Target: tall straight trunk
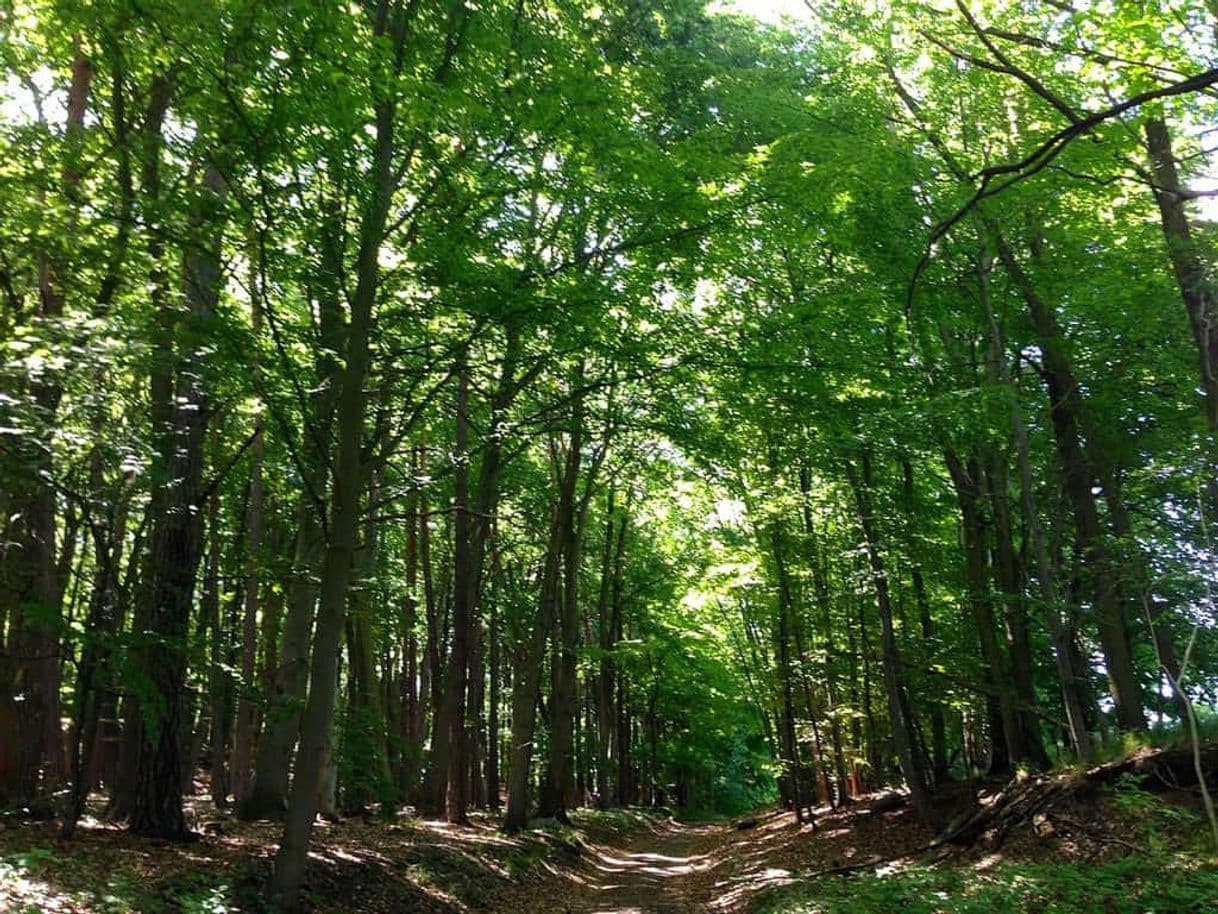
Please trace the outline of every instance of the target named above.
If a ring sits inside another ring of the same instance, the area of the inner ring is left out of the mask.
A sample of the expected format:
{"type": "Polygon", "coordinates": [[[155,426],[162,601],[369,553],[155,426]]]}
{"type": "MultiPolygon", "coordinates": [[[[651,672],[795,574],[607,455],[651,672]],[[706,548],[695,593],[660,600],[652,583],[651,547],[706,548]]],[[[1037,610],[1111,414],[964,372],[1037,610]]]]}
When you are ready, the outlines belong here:
{"type": "MultiPolygon", "coordinates": [[[[930,709],[931,737],[931,758],[933,781],[938,785],[946,783],[951,778],[947,745],[945,714],[942,702],[932,699],[930,709]]],[[[912,571],[912,579],[918,611],[920,631],[923,643],[928,652],[933,652],[938,648],[935,628],[930,612],[923,575],[920,567],[915,567],[912,571]]]]}
{"type": "Polygon", "coordinates": [[[187,660],[185,646],[202,543],[202,519],[197,507],[203,494],[203,450],[210,409],[201,376],[203,352],[194,350],[190,341],[199,335],[199,328],[214,314],[220,293],[222,225],[220,213],[226,194],[226,182],[215,164],[206,167],[203,182],[207,195],[202,209],[191,216],[192,232],[198,236],[185,255],[184,297],[189,309],[185,348],[179,357],[168,448],[161,456],[162,478],[152,500],[158,505],[149,542],[149,581],[145,592],[149,605],[149,629],[155,639],[139,652],[139,663],[157,698],[149,707],[140,707],[143,719],[130,824],[132,831],[157,838],[182,839],[189,835],[182,808],[181,773],[181,746],[183,698],[187,660]]]}
{"type": "Polygon", "coordinates": [[[1162,229],[1177,285],[1186,310],[1198,353],[1199,372],[1204,396],[1206,420],[1212,434],[1218,437],[1218,293],[1211,278],[1211,269],[1194,238],[1186,206],[1189,196],[1180,179],[1169,130],[1164,118],[1149,117],[1144,125],[1147,149],[1151,160],[1154,195],[1159,209],[1162,229]]]}
{"type": "Polygon", "coordinates": [[[1008,495],[1007,462],[1002,454],[995,452],[990,455],[990,469],[986,476],[994,533],[994,575],[999,597],[1003,605],[1011,663],[1010,667],[1014,685],[1015,713],[1019,723],[1021,744],[1027,761],[1044,771],[1050,764],[1041,737],[1034,683],[1034,675],[1028,616],[1020,582],[1019,561],[1014,544],[1008,495]]]}
{"type": "MultiPolygon", "coordinates": [[[[629,686],[625,672],[615,667],[615,693],[614,702],[616,723],[614,741],[616,756],[616,793],[618,802],[625,807],[635,802],[632,776],[631,758],[629,686]]],[[[627,519],[623,518],[619,538],[619,560],[615,566],[610,621],[613,643],[617,645],[623,641],[625,632],[624,565],[622,559],[624,555],[627,519]]]]}
{"type": "MultiPolygon", "coordinates": [[[[418,491],[412,489],[407,498],[407,524],[405,550],[406,591],[401,642],[403,675],[402,686],[402,721],[403,757],[398,780],[400,793],[411,803],[415,800],[415,788],[422,751],[422,741],[419,694],[418,587],[418,540],[420,523],[424,522],[420,516],[418,491]]],[[[419,473],[420,451],[416,446],[411,453],[412,476],[416,481],[419,473]]]]}
{"type": "Polygon", "coordinates": [[[776,519],[771,525],[770,533],[772,553],[778,580],[778,602],[776,614],[776,630],[774,634],[779,663],[778,668],[781,698],[781,745],[784,755],[784,762],[797,823],[803,824],[803,780],[797,739],[793,692],[793,670],[790,653],[792,600],[791,589],[784,556],[781,525],[776,519]]]}
{"type": "MultiPolygon", "coordinates": [[[[353,554],[359,527],[363,481],[362,447],[366,401],[364,386],[370,359],[369,345],[373,313],[380,281],[379,255],[396,181],[394,164],[396,103],[392,90],[375,101],[375,138],[369,177],[370,193],[361,219],[356,267],[356,289],[352,297],[344,349],[345,357],[336,388],[337,471],[331,493],[329,537],[323,562],[308,695],[301,726],[301,739],[285,819],[283,838],[275,859],[271,893],[283,909],[296,909],[331,735],[338,684],[333,662],[340,652],[353,554]]],[[[389,21],[377,22],[377,33],[392,32],[396,72],[400,71],[407,21],[406,9],[397,4],[389,21]]]]}
{"type": "Polygon", "coordinates": [[[489,809],[498,810],[501,805],[500,762],[500,724],[501,648],[500,615],[498,600],[491,603],[488,631],[489,648],[488,667],[489,684],[485,776],[485,790],[489,809]]]}
{"type": "Polygon", "coordinates": [[[881,624],[882,666],[890,726],[900,766],[918,817],[936,829],[941,823],[921,769],[903,710],[903,686],[900,679],[901,664],[894,628],[889,594],[887,573],[875,523],[871,492],[873,484],[869,454],[865,451],[860,455],[861,475],[850,460],[845,461],[845,472],[855,498],[859,522],[863,531],[873,586],[881,624]]]}
{"type": "MultiPolygon", "coordinates": [[[[852,638],[848,648],[851,656],[861,656],[861,698],[865,731],[860,735],[856,733],[856,746],[861,749],[865,747],[869,770],[876,772],[884,770],[873,702],[874,695],[872,670],[874,656],[867,618],[867,607],[861,596],[855,603],[858,615],[858,655],[852,638]]],[[[848,617],[847,626],[849,631],[850,622],[848,617]]]]}
{"type": "MultiPolygon", "coordinates": [[[[257,704],[255,673],[256,669],[259,603],[259,576],[263,531],[263,487],[264,421],[260,412],[255,418],[251,450],[244,600],[241,649],[241,676],[235,722],[232,773],[232,792],[237,798],[245,797],[250,790],[257,704]]],[[[253,331],[256,337],[262,325],[257,293],[253,292],[253,331]]],[[[256,270],[252,270],[251,288],[257,288],[256,270]]]]}
{"type": "MultiPolygon", "coordinates": [[[[833,756],[836,792],[834,805],[839,807],[852,801],[851,789],[844,751],[844,744],[839,709],[840,684],[836,670],[829,667],[825,675],[830,723],[830,734],[833,756]]],[[[821,641],[828,659],[836,653],[830,610],[830,596],[825,570],[818,556],[814,555],[812,560],[814,589],[819,612],[819,622],[821,630],[821,641]]]]}
{"type": "Polygon", "coordinates": [[[460,823],[466,821],[466,700],[477,582],[474,566],[469,481],[469,370],[463,364],[458,370],[458,380],[455,427],[453,520],[454,543],[452,634],[440,717],[444,724],[439,737],[444,741],[443,754],[437,753],[436,768],[444,773],[444,814],[448,822],[460,823]]]}
{"type": "Polygon", "coordinates": [[[349,812],[362,812],[373,800],[380,800],[385,814],[392,809],[392,781],[389,769],[388,746],[385,736],[385,709],[378,675],[376,651],[372,630],[373,594],[369,589],[375,576],[379,540],[376,514],[379,506],[383,475],[377,472],[368,492],[362,536],[356,564],[358,579],[349,596],[346,623],[349,695],[346,712],[347,724],[344,739],[358,741],[363,768],[358,772],[359,783],[344,791],[344,803],[349,812]]]}
{"type": "Polygon", "coordinates": [[[991,733],[990,773],[1004,773],[1024,760],[1026,756],[1009,673],[999,640],[988,584],[984,523],[980,503],[982,488],[980,463],[975,457],[966,461],[949,448],[944,454],[956,493],[961,519],[969,606],[981,649],[981,655],[987,671],[986,694],[994,703],[999,730],[991,733]]]}
{"type": "Polygon", "coordinates": [[[1023,511],[1034,558],[1047,627],[1052,640],[1060,687],[1070,735],[1075,751],[1084,758],[1091,754],[1092,748],[1079,682],[1081,675],[1073,660],[1071,645],[1073,640],[1059,602],[1054,569],[1035,500],[1035,486],[1029,439],[1020,403],[1006,363],[1001,333],[994,315],[988,292],[988,267],[981,271],[982,304],[991,347],[998,353],[994,368],[1009,400],[1012,429],[1018,460],[1023,511]]]}
{"type": "Polygon", "coordinates": [[[481,622],[475,617],[472,628],[470,650],[467,724],[466,730],[467,766],[464,776],[466,781],[466,795],[468,804],[476,808],[486,808],[485,782],[482,776],[482,767],[485,754],[485,717],[484,710],[485,688],[485,636],[481,622]]]}
{"type": "MultiPolygon", "coordinates": [[[[931,761],[933,781],[937,785],[945,783],[949,778],[949,771],[943,703],[934,697],[928,697],[931,732],[931,761]]],[[[933,658],[937,652],[934,623],[931,617],[921,562],[917,556],[911,556],[911,582],[913,587],[923,649],[933,658]]],[[[917,506],[912,462],[904,455],[902,461],[904,510],[910,530],[909,540],[913,551],[915,539],[914,526],[917,522],[917,506]]]]}
{"type": "MultiPolygon", "coordinates": [[[[578,576],[581,559],[580,523],[577,506],[573,503],[570,510],[560,513],[560,542],[562,553],[562,579],[555,626],[551,688],[552,716],[549,766],[550,778],[550,795],[542,808],[560,822],[568,822],[568,810],[573,802],[574,748],[574,721],[577,710],[577,665],[579,641],[578,576]]],[[[573,490],[580,470],[583,442],[582,403],[577,400],[567,447],[563,483],[564,491],[569,484],[573,490]]]]}
{"type": "Polygon", "coordinates": [[[600,652],[597,686],[597,749],[596,787],[598,807],[605,810],[617,804],[613,791],[616,785],[612,770],[616,757],[614,750],[614,665],[612,653],[614,647],[611,605],[615,581],[620,572],[625,538],[625,517],[621,522],[621,531],[615,536],[615,530],[619,527],[615,512],[615,491],[611,488],[608,493],[597,616],[598,643],[600,652]]]}
{"type": "MultiPolygon", "coordinates": [[[[181,773],[183,795],[194,794],[195,776],[203,759],[203,752],[210,724],[210,690],[205,687],[187,689],[187,703],[182,740],[183,749],[181,773]]],[[[210,621],[204,611],[201,597],[195,621],[195,641],[200,646],[190,659],[210,676],[210,654],[207,647],[210,633],[210,621]]],[[[210,523],[210,517],[204,526],[204,538],[211,532],[206,524],[210,523]]]]}
{"type": "Polygon", "coordinates": [[[206,623],[208,651],[208,688],[210,747],[210,794],[217,809],[226,807],[229,790],[227,748],[229,727],[228,722],[228,676],[225,670],[226,662],[224,643],[225,631],[220,618],[220,566],[222,541],[218,524],[219,514],[219,494],[214,492],[209,503],[207,524],[208,552],[205,565],[200,606],[200,613],[206,623]]]}
{"type": "MultiPolygon", "coordinates": [[[[17,805],[28,805],[57,786],[66,773],[60,724],[60,632],[62,617],[62,582],[56,563],[56,497],[51,451],[31,436],[18,436],[16,450],[23,474],[5,510],[10,519],[6,535],[8,544],[0,574],[0,600],[9,604],[0,610],[0,622],[6,614],[10,627],[7,662],[0,665],[0,692],[15,711],[18,768],[12,792],[0,785],[0,798],[17,805]]],[[[81,179],[78,162],[84,137],[85,116],[94,73],[93,63],[78,45],[72,65],[66,112],[64,165],[59,179],[70,208],[81,179]]],[[[38,253],[39,293],[37,320],[53,324],[63,318],[65,302],[58,275],[61,258],[46,248],[38,253]]],[[[30,378],[27,390],[38,423],[49,433],[54,428],[63,391],[53,373],[30,378]]]]}
{"type": "MultiPolygon", "coordinates": [[[[446,742],[447,724],[441,713],[444,701],[444,654],[440,599],[433,573],[430,526],[426,518],[421,524],[419,534],[419,552],[423,579],[426,632],[424,655],[424,674],[420,688],[428,700],[420,704],[431,713],[428,721],[420,720],[420,728],[428,723],[430,752],[419,794],[419,806],[429,812],[438,812],[443,806],[443,778],[448,764],[443,758],[446,742]]],[[[420,495],[420,509],[424,518],[428,516],[425,499],[420,495]]]]}
{"type": "Polygon", "coordinates": [[[571,510],[574,491],[574,481],[563,479],[559,497],[553,508],[547,547],[541,575],[538,603],[532,625],[520,650],[521,658],[515,667],[512,683],[507,805],[503,827],[507,832],[519,832],[527,826],[529,806],[529,786],[536,728],[537,706],[547,635],[557,608],[560,570],[562,515],[571,510]]]}
{"type": "Polygon", "coordinates": [[[1052,421],[1065,490],[1073,509],[1076,537],[1094,597],[1096,620],[1119,727],[1136,732],[1146,729],[1142,693],[1133,662],[1128,613],[1117,588],[1103,529],[1092,492],[1095,479],[1082,447],[1082,402],[1079,384],[1072,371],[1055,314],[1039,296],[1005,238],[995,235],[999,258],[1028,307],[1043,353],[1044,373],[1050,399],[1052,421]]]}

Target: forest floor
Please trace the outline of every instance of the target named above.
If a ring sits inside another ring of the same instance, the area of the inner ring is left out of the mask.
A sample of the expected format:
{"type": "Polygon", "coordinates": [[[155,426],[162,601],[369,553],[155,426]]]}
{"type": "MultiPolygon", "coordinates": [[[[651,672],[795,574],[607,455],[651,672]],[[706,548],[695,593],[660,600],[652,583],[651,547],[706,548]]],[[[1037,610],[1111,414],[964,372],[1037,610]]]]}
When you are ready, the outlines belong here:
{"type": "MultiPolygon", "coordinates": [[[[1218,872],[1193,790],[1145,792],[1128,780],[1105,783],[1101,790],[1057,790],[1078,774],[1063,773],[1046,780],[1056,790],[1054,802],[996,839],[991,833],[963,846],[937,842],[900,798],[865,798],[839,811],[819,810],[815,827],[796,823],[791,812],[759,812],[744,830],[729,822],[684,823],[654,811],[578,812],[570,828],[543,823],[523,836],[504,836],[491,816],[477,816],[461,828],[404,817],[392,823],[355,817],[317,828],[306,891],[313,912],[420,912],[424,914],[660,914],[772,912],[787,914],[866,914],[895,911],[947,914],[1029,911],[1180,914],[1218,911],[1218,872]]],[[[55,824],[0,820],[0,912],[233,914],[268,910],[260,892],[273,857],[279,827],[272,823],[243,823],[200,802],[193,811],[200,838],[188,845],[145,840],[89,817],[71,842],[58,839],[55,824]]],[[[949,815],[995,803],[999,793],[973,784],[945,792],[938,800],[949,815]]]]}

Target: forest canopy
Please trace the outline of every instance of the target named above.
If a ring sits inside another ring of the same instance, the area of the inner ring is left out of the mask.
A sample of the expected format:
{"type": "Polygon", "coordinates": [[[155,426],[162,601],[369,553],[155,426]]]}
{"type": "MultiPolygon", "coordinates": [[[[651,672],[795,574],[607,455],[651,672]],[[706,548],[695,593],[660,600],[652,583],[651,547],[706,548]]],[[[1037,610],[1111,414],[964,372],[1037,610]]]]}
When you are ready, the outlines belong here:
{"type": "Polygon", "coordinates": [[[1215,525],[1218,521],[1218,293],[1213,165],[1218,115],[1218,8],[1195,0],[822,0],[772,23],[704,0],[266,0],[8,0],[0,5],[0,805],[59,818],[65,837],[90,810],[147,836],[181,841],[193,832],[184,799],[200,792],[241,818],[283,820],[271,889],[286,908],[296,905],[316,816],[420,814],[463,823],[472,809],[499,810],[510,833],[583,806],[654,805],[733,814],[779,799],[796,812],[900,784],[925,822],[944,829],[935,788],[982,772],[1001,778],[1085,759],[1154,730],[1203,730],[1218,701],[1215,525]]]}

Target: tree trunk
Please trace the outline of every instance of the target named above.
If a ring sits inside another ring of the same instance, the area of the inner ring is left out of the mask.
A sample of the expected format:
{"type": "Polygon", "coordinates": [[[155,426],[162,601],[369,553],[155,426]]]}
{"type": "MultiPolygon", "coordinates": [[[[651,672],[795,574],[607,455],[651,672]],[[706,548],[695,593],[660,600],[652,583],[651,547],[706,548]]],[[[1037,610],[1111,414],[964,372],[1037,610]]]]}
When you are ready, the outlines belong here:
{"type": "MultiPolygon", "coordinates": [[[[62,616],[62,581],[56,563],[56,495],[51,450],[34,436],[18,436],[15,448],[22,475],[9,504],[4,568],[0,569],[0,600],[9,604],[0,609],[0,623],[6,614],[10,627],[6,663],[0,666],[0,693],[15,706],[18,771],[10,796],[0,785],[0,798],[16,805],[30,805],[54,788],[66,775],[60,721],[60,632],[62,616]]],[[[82,52],[78,43],[71,69],[65,127],[63,168],[60,176],[68,207],[76,207],[73,198],[82,178],[78,166],[94,69],[91,59],[82,52]]],[[[38,321],[53,325],[63,317],[65,304],[57,273],[61,258],[45,248],[38,253],[39,281],[38,321]]],[[[28,393],[36,423],[49,433],[55,426],[63,390],[52,372],[29,378],[28,393]]]]}
{"type": "MultiPolygon", "coordinates": [[[[241,682],[239,686],[235,726],[231,789],[235,797],[245,797],[250,790],[257,703],[255,675],[256,669],[259,602],[259,575],[263,529],[263,485],[262,474],[264,443],[263,417],[260,413],[255,419],[254,435],[251,452],[245,579],[241,657],[241,682]]],[[[254,334],[258,333],[260,322],[258,304],[254,301],[254,334]]]]}
{"type": "Polygon", "coordinates": [[[1146,729],[1141,689],[1134,669],[1127,611],[1116,587],[1093,494],[1094,478],[1082,448],[1081,393],[1068,361],[1055,315],[1039,297],[1005,239],[996,234],[999,258],[1026,303],[1034,324],[1044,356],[1044,375],[1050,398],[1051,417],[1065,489],[1073,509],[1077,539],[1094,597],[1097,625],[1119,726],[1124,730],[1141,731],[1146,729]]]}
{"type": "Polygon", "coordinates": [[[489,647],[489,687],[485,781],[485,790],[489,808],[497,811],[501,805],[500,762],[499,746],[500,740],[500,704],[501,646],[500,617],[498,599],[492,602],[488,629],[489,647]]]}
{"type": "MultiPolygon", "coordinates": [[[[1085,758],[1091,754],[1092,747],[1079,686],[1079,673],[1073,661],[1071,647],[1072,637],[1062,614],[1057,592],[1054,569],[1035,502],[1034,477],[1030,453],[1030,445],[1021,407],[1004,357],[999,356],[995,367],[1009,399],[1012,429],[1017,451],[1024,516],[1036,563],[1038,582],[1044,607],[1045,617],[1053,645],[1059,681],[1070,734],[1076,753],[1085,758]]],[[[1001,333],[994,316],[988,293],[988,269],[983,269],[981,275],[984,315],[992,347],[999,353],[1003,352],[1001,333]]]]}
{"type": "MultiPolygon", "coordinates": [[[[407,523],[405,557],[406,590],[402,635],[403,673],[402,694],[403,756],[399,778],[399,790],[408,802],[415,802],[418,771],[422,758],[422,740],[419,693],[418,592],[418,541],[420,524],[426,521],[420,516],[418,491],[412,489],[407,498],[407,523]]],[[[411,453],[412,477],[418,480],[421,450],[416,446],[411,453]]]]}
{"type": "Polygon", "coordinates": [[[1151,160],[1154,195],[1159,208],[1162,229],[1172,267],[1198,351],[1201,384],[1204,395],[1206,419],[1211,433],[1218,434],[1218,295],[1210,278],[1210,269],[1192,235],[1192,229],[1185,205],[1189,197],[1181,183],[1168,127],[1162,117],[1149,117],[1144,125],[1147,148],[1151,160]]]}
{"type": "Polygon", "coordinates": [[[1020,730],[1020,741],[1027,761],[1040,770],[1046,770],[1050,765],[1041,737],[1034,683],[1034,674],[1027,613],[1021,587],[1017,556],[1012,532],[1008,490],[1007,466],[1002,454],[995,452],[991,454],[990,471],[986,475],[994,529],[994,576],[1000,599],[1004,604],[1014,690],[1015,712],[1020,730]]]}
{"type": "Polygon", "coordinates": [[[776,630],[774,634],[778,657],[778,671],[781,695],[781,744],[791,797],[797,823],[802,824],[804,820],[804,802],[800,756],[798,747],[793,696],[793,670],[790,655],[792,596],[783,550],[782,531],[778,520],[771,523],[771,545],[778,583],[778,603],[776,613],[776,630]]]}
{"type": "Polygon", "coordinates": [[[875,524],[871,496],[872,479],[869,455],[864,451],[861,456],[861,476],[850,461],[845,461],[845,471],[856,502],[859,522],[864,534],[870,569],[881,625],[882,667],[891,729],[900,766],[918,816],[934,829],[942,824],[933,803],[918,761],[902,707],[904,701],[900,672],[900,658],[896,640],[888,589],[888,578],[875,524]]]}
{"type": "MultiPolygon", "coordinates": [[[[301,739],[286,815],[283,838],[274,863],[272,894],[283,909],[296,910],[333,722],[337,685],[333,663],[340,651],[354,548],[359,527],[363,473],[362,445],[366,399],[364,388],[370,358],[369,342],[380,277],[378,259],[395,185],[394,162],[395,99],[391,96],[378,98],[375,104],[375,140],[370,173],[371,192],[361,220],[356,268],[357,284],[352,298],[345,344],[345,362],[338,377],[336,411],[337,441],[337,470],[331,495],[329,538],[323,563],[308,696],[302,720],[301,739]]],[[[406,28],[406,12],[398,5],[392,18],[399,65],[406,28]]]]}
{"type": "Polygon", "coordinates": [[[189,307],[185,352],[180,355],[168,449],[162,453],[163,480],[153,502],[158,505],[149,544],[149,629],[156,639],[139,652],[141,667],[157,698],[149,707],[141,707],[143,722],[130,827],[137,834],[180,840],[189,835],[182,808],[181,783],[181,748],[183,693],[187,661],[185,646],[202,543],[201,502],[204,440],[210,412],[201,376],[203,354],[190,348],[205,322],[214,314],[220,291],[222,222],[219,214],[226,195],[225,180],[215,165],[207,165],[203,181],[211,210],[192,213],[191,225],[199,240],[187,248],[184,297],[189,307]]]}
{"type": "MultiPolygon", "coordinates": [[[[562,582],[557,607],[551,688],[552,716],[550,751],[550,795],[544,809],[560,822],[568,822],[568,811],[573,801],[574,745],[574,720],[577,709],[577,665],[579,641],[578,574],[581,561],[581,539],[578,512],[573,502],[569,511],[560,512],[560,541],[562,553],[562,582]]],[[[568,443],[563,481],[564,492],[568,485],[573,489],[580,470],[583,441],[582,403],[577,401],[568,443]]]]}
{"type": "Polygon", "coordinates": [[[546,554],[541,575],[539,600],[534,619],[525,644],[521,646],[521,659],[515,667],[512,684],[507,806],[503,826],[508,833],[519,832],[527,826],[529,805],[529,785],[536,727],[536,710],[547,636],[557,609],[560,565],[562,515],[571,509],[574,483],[572,478],[569,494],[567,480],[563,480],[559,498],[553,509],[546,554]]]}
{"type": "Polygon", "coordinates": [[[961,517],[969,605],[981,648],[981,655],[987,670],[986,695],[994,700],[999,724],[999,732],[991,732],[990,774],[1004,774],[1026,758],[1019,720],[1015,707],[1011,679],[1000,644],[990,598],[986,560],[985,535],[980,503],[982,489],[980,464],[975,457],[965,463],[950,447],[944,454],[957,496],[961,517]]]}
{"type": "Polygon", "coordinates": [[[608,494],[597,621],[598,642],[601,653],[599,664],[597,687],[597,720],[598,748],[596,784],[598,808],[605,809],[615,806],[619,798],[615,797],[616,780],[612,769],[618,758],[614,748],[614,712],[615,672],[612,654],[615,645],[611,611],[611,601],[620,576],[624,550],[626,518],[623,516],[619,524],[615,515],[615,492],[611,488],[608,494]]]}

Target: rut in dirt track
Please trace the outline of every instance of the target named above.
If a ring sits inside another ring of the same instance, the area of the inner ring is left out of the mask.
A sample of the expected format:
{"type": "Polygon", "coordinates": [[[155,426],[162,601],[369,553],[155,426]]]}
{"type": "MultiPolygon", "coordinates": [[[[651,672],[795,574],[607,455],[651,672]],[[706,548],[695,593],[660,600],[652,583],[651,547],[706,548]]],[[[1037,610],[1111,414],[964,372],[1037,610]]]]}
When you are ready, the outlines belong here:
{"type": "Polygon", "coordinates": [[[572,914],[682,914],[706,911],[712,898],[708,897],[708,874],[711,850],[721,843],[722,827],[704,826],[698,827],[669,825],[661,833],[642,836],[623,849],[599,848],[589,862],[590,877],[580,900],[583,907],[571,907],[572,914]]]}
{"type": "MultiPolygon", "coordinates": [[[[578,865],[557,877],[545,891],[532,886],[527,893],[506,897],[496,911],[526,911],[530,914],[631,914],[736,914],[742,882],[753,888],[765,883],[769,848],[765,827],[745,836],[726,824],[683,824],[669,820],[623,842],[588,840],[578,865]]],[[[795,835],[791,828],[780,828],[784,838],[795,835]]],[[[769,870],[770,874],[787,876],[785,871],[769,870]]],[[[784,817],[771,818],[776,826],[784,817]]]]}

